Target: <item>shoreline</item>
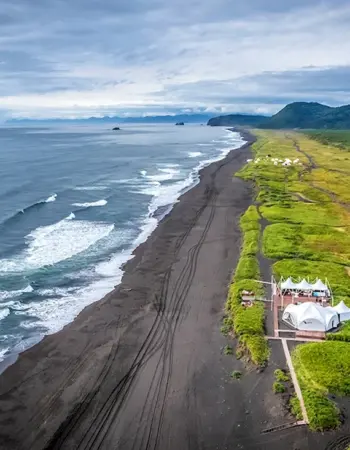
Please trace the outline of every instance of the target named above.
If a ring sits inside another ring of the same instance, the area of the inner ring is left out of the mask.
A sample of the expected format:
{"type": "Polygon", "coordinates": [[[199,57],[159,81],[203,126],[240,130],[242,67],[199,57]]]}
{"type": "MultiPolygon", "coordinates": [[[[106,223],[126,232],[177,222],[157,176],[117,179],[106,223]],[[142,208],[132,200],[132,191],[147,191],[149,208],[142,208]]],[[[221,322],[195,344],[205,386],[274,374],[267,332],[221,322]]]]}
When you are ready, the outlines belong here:
{"type": "MultiPolygon", "coordinates": [[[[219,319],[222,314],[230,274],[239,256],[240,241],[239,216],[251,202],[251,188],[242,180],[233,178],[234,173],[245,164],[254,138],[249,133],[230,129],[239,133],[247,142],[237,149],[230,151],[226,157],[199,170],[199,182],[182,195],[148,238],[134,250],[132,259],[124,264],[122,282],[106,296],[84,308],[74,320],[57,333],[46,336],[37,344],[20,354],[17,360],[0,375],[0,423],[4,423],[0,441],[15,448],[53,449],[74,447],[86,434],[91,422],[95,423],[95,412],[107,404],[116,387],[134,383],[133,391],[152,393],[154,377],[161,377],[159,389],[169,389],[158,372],[159,363],[154,362],[160,352],[164,352],[163,373],[174,358],[189,363],[186,348],[175,340],[181,340],[182,335],[175,332],[181,326],[187,329],[182,331],[201,353],[202,323],[206,323],[216,341],[221,342],[219,319]],[[204,296],[212,304],[200,322],[188,312],[194,310],[201,315],[201,300],[204,296]],[[212,271],[217,272],[212,286],[205,284],[212,271]],[[67,422],[77,419],[72,429],[67,422]],[[207,263],[211,258],[214,265],[211,270],[207,263]],[[139,381],[139,370],[143,371],[143,381],[139,381]],[[139,361],[140,352],[148,353],[139,361]]],[[[134,404],[131,400],[123,406],[125,417],[134,417],[134,404]]],[[[120,440],[124,435],[124,418],[115,433],[120,440]]],[[[184,383],[179,373],[174,379],[174,384],[184,383]]],[[[108,439],[103,439],[102,448],[109,448],[108,439]]],[[[144,407],[148,409],[148,394],[144,407]]],[[[154,448],[158,448],[156,439],[154,448]]]]}
{"type": "Polygon", "coordinates": [[[107,296],[113,293],[121,284],[124,273],[127,269],[128,263],[134,259],[139,247],[141,247],[151,236],[156,230],[165,218],[170,215],[175,205],[181,201],[182,196],[193,189],[200,183],[201,177],[201,172],[213,164],[222,161],[228,156],[230,152],[240,149],[244,145],[246,145],[247,140],[245,136],[250,140],[249,133],[245,133],[247,131],[224,127],[228,131],[239,133],[243,141],[242,146],[235,149],[230,150],[227,155],[220,158],[219,156],[211,162],[198,169],[205,161],[201,162],[193,168],[189,176],[193,177],[193,182],[180,193],[178,199],[173,203],[158,207],[149,217],[149,219],[155,219],[157,222],[153,229],[144,236],[143,237],[144,231],[141,231],[139,236],[134,241],[141,241],[134,247],[127,251],[126,261],[121,264],[119,269],[122,273],[121,277],[113,287],[100,298],[87,305],[69,322],[64,325],[60,330],[43,335],[38,335],[30,339],[31,343],[23,345],[21,350],[12,349],[10,353],[2,360],[0,360],[0,375],[10,366],[15,363],[20,355],[34,346],[40,343],[46,336],[50,336],[58,332],[75,321],[78,316],[84,309],[89,307],[102,300],[107,296]]]}

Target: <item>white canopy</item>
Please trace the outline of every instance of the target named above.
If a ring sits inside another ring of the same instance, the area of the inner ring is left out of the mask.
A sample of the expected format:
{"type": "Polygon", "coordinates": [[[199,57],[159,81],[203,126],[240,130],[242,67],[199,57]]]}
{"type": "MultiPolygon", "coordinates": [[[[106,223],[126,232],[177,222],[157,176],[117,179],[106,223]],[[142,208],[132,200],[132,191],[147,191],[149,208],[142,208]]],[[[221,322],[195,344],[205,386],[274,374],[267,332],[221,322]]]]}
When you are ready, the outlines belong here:
{"type": "Polygon", "coordinates": [[[314,287],[310,284],[304,279],[301,282],[296,284],[296,288],[299,290],[312,290],[313,288],[314,287]]]}
{"type": "Polygon", "coordinates": [[[327,292],[328,290],[327,286],[319,279],[312,285],[313,290],[327,292]]]}
{"type": "Polygon", "coordinates": [[[296,285],[292,280],[290,277],[288,279],[281,283],[281,289],[284,290],[289,290],[296,289],[296,285]]]}
{"type": "Polygon", "coordinates": [[[350,320],[350,309],[342,300],[340,303],[336,305],[333,309],[339,314],[341,323],[342,322],[348,320],[350,320]]]}
{"type": "Polygon", "coordinates": [[[332,307],[324,308],[318,304],[311,302],[306,302],[299,305],[291,304],[287,306],[283,314],[282,319],[298,330],[309,331],[319,331],[324,332],[336,327],[339,325],[339,320],[337,312],[332,307]]]}

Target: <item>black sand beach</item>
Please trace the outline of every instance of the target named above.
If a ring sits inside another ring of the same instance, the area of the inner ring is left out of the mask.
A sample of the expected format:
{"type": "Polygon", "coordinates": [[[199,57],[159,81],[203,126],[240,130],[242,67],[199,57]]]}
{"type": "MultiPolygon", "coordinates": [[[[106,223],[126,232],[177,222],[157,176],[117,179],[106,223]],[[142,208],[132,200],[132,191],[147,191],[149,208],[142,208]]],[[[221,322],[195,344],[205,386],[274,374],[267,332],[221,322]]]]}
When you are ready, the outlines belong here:
{"type": "Polygon", "coordinates": [[[251,187],[240,179],[231,177],[250,157],[249,143],[240,149],[232,151],[225,159],[202,170],[200,183],[185,194],[148,240],[136,250],[135,258],[127,264],[122,284],[103,299],[86,308],[74,322],[20,355],[17,361],[0,376],[0,448],[28,450],[79,449],[171,450],[278,449],[306,449],[326,448],[319,443],[325,437],[309,433],[305,427],[268,433],[262,431],[292,421],[278,398],[272,392],[273,370],[283,363],[282,350],[276,345],[270,365],[265,372],[247,371],[241,381],[234,381],[229,377],[233,369],[245,370],[241,362],[224,355],[222,350],[227,342],[219,330],[230,277],[239,257],[240,244],[239,217],[251,202],[251,187]]]}

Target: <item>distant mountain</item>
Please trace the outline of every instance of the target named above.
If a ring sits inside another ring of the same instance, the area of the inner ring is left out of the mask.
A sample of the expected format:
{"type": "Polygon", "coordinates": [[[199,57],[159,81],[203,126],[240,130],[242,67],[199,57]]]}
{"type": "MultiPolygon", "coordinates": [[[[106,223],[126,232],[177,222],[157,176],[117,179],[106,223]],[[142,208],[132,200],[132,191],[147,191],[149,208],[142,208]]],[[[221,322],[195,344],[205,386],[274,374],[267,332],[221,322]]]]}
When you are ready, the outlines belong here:
{"type": "Polygon", "coordinates": [[[93,117],[81,119],[12,119],[7,121],[7,123],[16,123],[20,124],[25,123],[41,123],[45,124],[50,123],[109,123],[117,124],[128,123],[170,123],[174,124],[179,122],[190,123],[206,123],[214,114],[179,114],[177,115],[161,115],[153,116],[131,117],[110,116],[98,117],[93,117]]]}
{"type": "Polygon", "coordinates": [[[208,121],[207,125],[212,126],[252,126],[256,126],[259,124],[263,123],[267,120],[267,116],[256,115],[232,114],[228,115],[220,116],[212,118],[208,121]]]}
{"type": "Polygon", "coordinates": [[[296,128],[305,129],[350,129],[350,105],[338,107],[330,107],[319,103],[309,102],[297,102],[289,104],[276,114],[264,122],[260,124],[259,128],[274,129],[292,129],[296,128]]]}

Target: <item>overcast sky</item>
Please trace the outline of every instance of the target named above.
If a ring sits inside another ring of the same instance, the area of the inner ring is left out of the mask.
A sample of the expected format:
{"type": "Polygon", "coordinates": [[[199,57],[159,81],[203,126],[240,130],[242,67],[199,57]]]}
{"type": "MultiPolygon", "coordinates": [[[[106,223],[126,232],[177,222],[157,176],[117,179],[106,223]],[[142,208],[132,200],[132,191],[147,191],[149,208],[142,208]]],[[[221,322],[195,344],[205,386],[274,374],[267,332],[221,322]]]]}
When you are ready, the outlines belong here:
{"type": "Polygon", "coordinates": [[[273,113],[290,101],[318,101],[331,105],[350,104],[350,0],[319,1],[307,0],[62,0],[2,0],[0,14],[0,117],[87,117],[92,115],[123,114],[142,115],[181,111],[246,112],[273,113]]]}

